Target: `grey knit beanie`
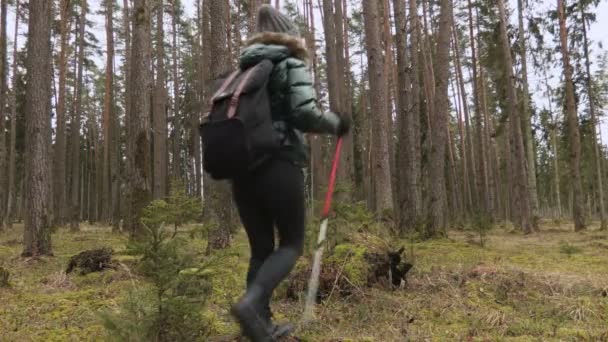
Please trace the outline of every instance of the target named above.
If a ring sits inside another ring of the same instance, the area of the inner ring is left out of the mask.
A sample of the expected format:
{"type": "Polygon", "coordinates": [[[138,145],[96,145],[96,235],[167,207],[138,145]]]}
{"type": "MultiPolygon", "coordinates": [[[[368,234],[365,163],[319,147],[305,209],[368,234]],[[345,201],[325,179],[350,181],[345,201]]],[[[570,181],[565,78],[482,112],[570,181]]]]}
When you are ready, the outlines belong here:
{"type": "Polygon", "coordinates": [[[295,24],[285,15],[281,13],[270,5],[262,5],[258,11],[257,24],[257,33],[269,32],[285,33],[294,36],[299,37],[299,31],[295,24]]]}

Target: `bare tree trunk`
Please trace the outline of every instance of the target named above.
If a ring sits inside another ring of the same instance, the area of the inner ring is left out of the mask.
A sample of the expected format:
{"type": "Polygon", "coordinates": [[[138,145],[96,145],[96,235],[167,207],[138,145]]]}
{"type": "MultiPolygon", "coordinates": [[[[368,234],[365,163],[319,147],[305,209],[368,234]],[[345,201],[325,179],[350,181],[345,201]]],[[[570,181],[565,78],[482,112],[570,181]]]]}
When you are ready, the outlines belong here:
{"type": "Polygon", "coordinates": [[[71,24],[71,7],[70,0],[61,0],[59,9],[60,13],[60,53],[58,66],[59,70],[58,101],[56,113],[56,140],[54,148],[53,161],[53,190],[54,198],[53,202],[54,208],[54,224],[61,227],[65,222],[65,218],[66,188],[66,150],[66,99],[67,95],[66,90],[66,83],[68,64],[68,53],[69,35],[71,24]]]}
{"type": "Polygon", "coordinates": [[[387,78],[385,73],[385,69],[382,64],[384,60],[381,47],[378,4],[374,1],[363,1],[363,9],[366,43],[369,67],[369,77],[371,96],[371,107],[375,109],[377,117],[372,122],[373,173],[375,197],[374,209],[380,214],[392,207],[392,192],[388,142],[389,144],[389,129],[387,109],[388,97],[386,93],[387,78]]]}
{"type": "Polygon", "coordinates": [[[594,94],[592,86],[590,66],[589,49],[587,35],[587,24],[586,15],[582,3],[579,1],[579,6],[582,19],[583,17],[583,40],[585,60],[586,76],[586,82],[589,104],[589,112],[590,112],[593,129],[593,133],[591,140],[594,151],[594,159],[596,176],[598,197],[600,210],[599,211],[601,224],[600,226],[600,230],[608,230],[608,224],[606,218],[603,185],[601,157],[597,139],[597,127],[599,124],[596,115],[596,110],[593,95],[594,94]]]}
{"type": "Polygon", "coordinates": [[[112,180],[118,165],[114,165],[113,138],[115,126],[113,121],[115,121],[113,88],[114,82],[114,47],[113,24],[113,0],[105,0],[106,22],[106,50],[105,91],[104,97],[103,120],[103,141],[104,145],[103,150],[103,179],[102,184],[103,188],[102,193],[102,221],[106,222],[110,222],[112,217],[113,202],[112,189],[112,180]]]}
{"type": "Polygon", "coordinates": [[[504,0],[498,0],[498,7],[500,15],[500,33],[504,59],[505,77],[508,83],[506,87],[508,100],[507,104],[512,142],[511,150],[513,151],[512,155],[514,160],[511,161],[512,169],[511,175],[513,182],[513,197],[511,202],[514,206],[513,211],[514,215],[517,219],[517,224],[526,234],[532,232],[532,228],[530,220],[530,199],[526,174],[526,165],[525,152],[523,142],[521,124],[521,118],[517,109],[517,99],[514,81],[513,67],[510,44],[506,28],[507,18],[504,5],[504,0]]]}
{"type": "Polygon", "coordinates": [[[25,121],[26,131],[25,172],[26,208],[23,257],[46,255],[52,255],[51,238],[51,209],[48,204],[51,197],[51,168],[50,157],[51,135],[51,118],[49,114],[51,107],[51,66],[49,62],[52,58],[51,49],[52,2],[48,1],[32,1],[29,5],[29,21],[26,68],[27,72],[25,121]]]}
{"type": "Polygon", "coordinates": [[[80,154],[80,133],[82,106],[83,86],[83,74],[85,50],[86,46],[85,41],[86,15],[87,9],[87,1],[83,0],[80,5],[81,9],[79,20],[78,45],[77,68],[77,78],[76,82],[74,110],[72,115],[71,136],[72,170],[71,179],[71,214],[70,227],[71,231],[79,231],[80,214],[79,187],[80,178],[79,174],[80,154]]]}
{"type": "Polygon", "coordinates": [[[485,112],[480,102],[480,80],[478,74],[477,52],[476,45],[476,40],[474,30],[472,8],[471,0],[468,0],[469,28],[469,33],[471,49],[473,77],[473,90],[474,96],[476,133],[477,135],[476,153],[477,157],[477,189],[478,187],[481,208],[485,214],[491,213],[492,204],[490,198],[490,193],[487,166],[486,152],[487,146],[483,129],[485,112]]]}
{"type": "Polygon", "coordinates": [[[179,47],[177,37],[177,20],[177,0],[172,0],[172,56],[173,78],[173,120],[174,130],[173,139],[174,137],[173,145],[174,149],[173,154],[173,177],[183,179],[183,163],[181,153],[182,119],[180,115],[180,82],[178,70],[179,67],[177,54],[179,47]]]}
{"type": "Polygon", "coordinates": [[[0,3],[0,86],[0,232],[6,228],[7,221],[7,206],[8,196],[7,185],[8,180],[7,173],[7,157],[8,157],[5,131],[6,115],[7,77],[7,24],[7,0],[2,0],[0,3]]]}
{"type": "MultiPolygon", "coordinates": [[[[345,47],[348,43],[347,36],[344,31],[344,24],[347,18],[343,5],[342,0],[335,0],[334,9],[334,19],[329,18],[334,24],[335,35],[336,75],[336,86],[338,91],[339,103],[338,112],[342,115],[351,118],[351,110],[348,105],[350,95],[348,91],[347,83],[348,71],[350,68],[347,62],[348,56],[344,56],[346,51],[345,47]]],[[[343,150],[340,156],[340,161],[339,176],[341,180],[352,186],[354,180],[353,161],[353,142],[352,133],[342,138],[344,139],[343,150]]]]}
{"type": "MultiPolygon", "coordinates": [[[[399,125],[398,132],[398,141],[396,159],[396,168],[400,171],[397,176],[397,201],[396,212],[398,216],[398,229],[401,233],[414,229],[418,220],[418,208],[420,204],[417,196],[418,172],[415,162],[416,156],[416,142],[417,136],[414,132],[414,120],[419,120],[418,113],[418,81],[417,70],[413,66],[418,64],[417,51],[418,47],[414,45],[415,30],[417,26],[412,23],[412,56],[413,72],[409,70],[409,63],[407,45],[407,23],[405,3],[398,0],[394,0],[393,5],[395,13],[396,31],[396,39],[398,74],[397,73],[398,85],[397,108],[399,125]],[[412,84],[411,77],[414,77],[416,85],[412,84]],[[417,92],[414,99],[413,86],[417,92]]],[[[417,16],[413,15],[410,20],[417,20],[417,16]]],[[[416,37],[415,42],[419,42],[416,37]]]]}
{"type": "MultiPolygon", "coordinates": [[[[229,13],[229,9],[225,1],[221,0],[210,0],[209,8],[209,12],[213,14],[210,19],[210,29],[212,33],[209,47],[213,53],[209,62],[210,70],[210,75],[212,79],[217,79],[231,68],[230,63],[225,63],[228,59],[228,45],[226,25],[229,13]]],[[[214,181],[212,185],[210,205],[216,220],[218,227],[210,232],[207,251],[208,253],[212,250],[226,248],[230,242],[230,238],[234,225],[234,220],[231,208],[231,193],[229,184],[226,182],[220,182],[214,181]]]]}
{"type": "Polygon", "coordinates": [[[455,31],[455,26],[453,26],[452,34],[454,41],[453,47],[454,45],[457,84],[461,100],[462,108],[464,115],[465,134],[464,138],[466,151],[466,158],[464,161],[467,166],[467,172],[464,176],[467,183],[467,192],[470,193],[469,202],[472,205],[469,209],[474,211],[479,209],[478,205],[482,205],[481,201],[479,201],[479,187],[475,180],[481,180],[475,168],[475,156],[473,144],[473,135],[470,126],[470,115],[467,95],[464,80],[464,76],[461,64],[459,42],[457,34],[455,31]],[[473,205],[474,202],[477,206],[473,205]]]}
{"type": "Polygon", "coordinates": [[[11,227],[13,219],[15,215],[15,200],[16,196],[15,192],[16,180],[15,174],[16,162],[16,139],[17,121],[16,98],[16,85],[18,77],[17,72],[18,45],[19,31],[20,1],[15,1],[15,18],[13,46],[12,63],[12,82],[13,88],[11,92],[10,101],[11,110],[10,119],[10,148],[7,191],[7,209],[4,226],[7,227],[11,227]]]}
{"type": "MultiPolygon", "coordinates": [[[[312,176],[311,187],[313,198],[321,199],[323,195],[322,191],[320,191],[326,179],[325,175],[324,158],[322,146],[326,138],[319,136],[310,136],[311,152],[311,178],[312,176]]],[[[313,0],[308,0],[307,4],[308,24],[310,34],[307,40],[308,46],[308,50],[311,51],[314,82],[316,92],[319,93],[319,89],[320,83],[317,60],[316,31],[314,11],[313,4],[313,0]]]]}
{"type": "Polygon", "coordinates": [[[532,221],[533,229],[539,229],[537,224],[539,213],[538,195],[536,177],[536,163],[535,150],[534,146],[535,142],[532,130],[532,114],[529,102],[529,90],[527,64],[526,41],[524,31],[523,15],[524,7],[523,0],[518,0],[518,15],[520,52],[522,65],[521,76],[523,83],[522,113],[523,117],[523,126],[525,142],[527,165],[528,167],[527,178],[530,195],[530,200],[531,210],[533,217],[532,221]]]}
{"type": "Polygon", "coordinates": [[[572,206],[575,231],[579,231],[585,229],[583,206],[584,197],[582,187],[580,171],[580,156],[581,152],[579,126],[575,99],[573,79],[573,68],[570,63],[568,41],[566,23],[565,4],[565,0],[557,0],[557,11],[559,20],[561,49],[562,55],[563,67],[565,78],[565,112],[567,117],[570,146],[570,174],[573,196],[573,201],[572,206]]]}
{"type": "Polygon", "coordinates": [[[436,77],[436,87],[434,100],[436,104],[432,119],[433,143],[431,150],[430,161],[430,192],[429,215],[427,228],[425,233],[426,237],[434,237],[445,233],[446,225],[446,207],[445,156],[446,138],[449,106],[448,91],[450,39],[452,26],[452,2],[449,0],[442,0],[440,17],[436,56],[437,60],[435,73],[436,77]]]}
{"type": "Polygon", "coordinates": [[[131,54],[131,91],[130,126],[128,134],[128,150],[127,165],[131,206],[127,219],[127,226],[133,238],[144,234],[140,219],[143,210],[148,204],[151,198],[151,185],[150,142],[150,93],[151,83],[149,79],[150,61],[150,52],[149,48],[150,38],[150,0],[134,0],[133,32],[131,54]]]}
{"type": "MultiPolygon", "coordinates": [[[[163,0],[157,0],[156,15],[157,13],[156,52],[156,77],[155,92],[153,108],[153,126],[154,130],[153,137],[154,157],[153,174],[153,199],[163,199],[167,194],[167,120],[166,110],[167,92],[165,86],[166,81],[164,60],[165,56],[164,41],[164,31],[163,24],[164,4],[163,0]]],[[[174,167],[177,165],[174,158],[174,167]]]]}
{"type": "Polygon", "coordinates": [[[421,170],[421,163],[422,157],[421,153],[420,102],[420,79],[419,75],[420,67],[419,55],[420,45],[420,23],[418,15],[418,9],[417,0],[409,0],[411,36],[410,52],[411,62],[411,96],[410,113],[408,116],[408,164],[410,165],[408,169],[408,185],[411,192],[412,200],[407,209],[407,213],[408,221],[417,225],[422,215],[422,193],[421,170]]]}

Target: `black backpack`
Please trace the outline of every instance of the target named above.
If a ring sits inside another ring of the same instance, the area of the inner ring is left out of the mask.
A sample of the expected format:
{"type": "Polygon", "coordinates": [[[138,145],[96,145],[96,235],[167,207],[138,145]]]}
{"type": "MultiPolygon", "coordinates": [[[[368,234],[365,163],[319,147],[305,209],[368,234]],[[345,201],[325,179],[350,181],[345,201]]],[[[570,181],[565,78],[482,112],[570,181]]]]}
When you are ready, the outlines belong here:
{"type": "Polygon", "coordinates": [[[210,110],[204,114],[200,128],[203,150],[203,168],[214,179],[233,179],[249,172],[271,157],[274,152],[280,147],[279,137],[273,126],[267,85],[273,68],[273,62],[265,60],[246,70],[239,70],[235,71],[225,79],[218,82],[218,87],[210,101],[210,110]]]}

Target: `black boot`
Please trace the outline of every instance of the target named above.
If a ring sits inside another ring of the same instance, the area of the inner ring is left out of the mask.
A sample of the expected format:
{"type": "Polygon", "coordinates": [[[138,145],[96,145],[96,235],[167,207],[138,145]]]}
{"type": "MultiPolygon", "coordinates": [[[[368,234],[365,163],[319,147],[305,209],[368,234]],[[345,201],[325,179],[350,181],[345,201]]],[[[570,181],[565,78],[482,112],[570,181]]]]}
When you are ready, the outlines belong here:
{"type": "Polygon", "coordinates": [[[244,334],[252,340],[252,342],[271,342],[275,341],[272,327],[267,318],[264,311],[263,296],[263,291],[260,287],[252,286],[238,303],[233,306],[231,312],[239,322],[244,334]]]}
{"type": "Polygon", "coordinates": [[[295,329],[294,325],[288,322],[275,323],[271,320],[273,316],[267,301],[264,305],[263,313],[269,327],[272,332],[272,336],[275,340],[279,340],[290,335],[295,329]]]}

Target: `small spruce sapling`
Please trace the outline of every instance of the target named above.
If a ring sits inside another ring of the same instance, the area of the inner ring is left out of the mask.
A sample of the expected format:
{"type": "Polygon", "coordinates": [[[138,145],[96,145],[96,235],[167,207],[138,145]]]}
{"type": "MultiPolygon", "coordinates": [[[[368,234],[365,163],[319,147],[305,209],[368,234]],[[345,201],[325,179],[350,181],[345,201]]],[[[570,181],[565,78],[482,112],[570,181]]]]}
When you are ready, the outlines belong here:
{"type": "MultiPolygon", "coordinates": [[[[152,286],[146,291],[147,286],[132,292],[118,312],[102,314],[104,325],[114,340],[129,341],[191,341],[204,340],[210,331],[202,314],[202,309],[211,290],[210,276],[212,272],[209,263],[202,264],[195,261],[193,255],[187,253],[184,239],[170,235],[164,228],[164,222],[177,222],[170,204],[164,201],[155,201],[146,208],[142,219],[147,233],[142,241],[133,241],[127,246],[130,254],[142,256],[138,266],[138,271],[152,286]]],[[[175,200],[175,204],[184,203],[175,200]]]]}
{"type": "Polygon", "coordinates": [[[163,224],[170,224],[174,226],[173,238],[177,235],[178,228],[189,222],[194,221],[201,216],[202,209],[202,205],[199,199],[194,197],[188,196],[185,191],[183,183],[178,180],[171,181],[171,189],[169,197],[165,200],[154,200],[144,211],[142,222],[149,227],[158,227],[163,224]]]}
{"type": "Polygon", "coordinates": [[[488,216],[484,214],[477,213],[474,216],[471,223],[471,229],[479,235],[479,243],[481,247],[485,247],[487,234],[493,227],[492,223],[488,216]]]}

